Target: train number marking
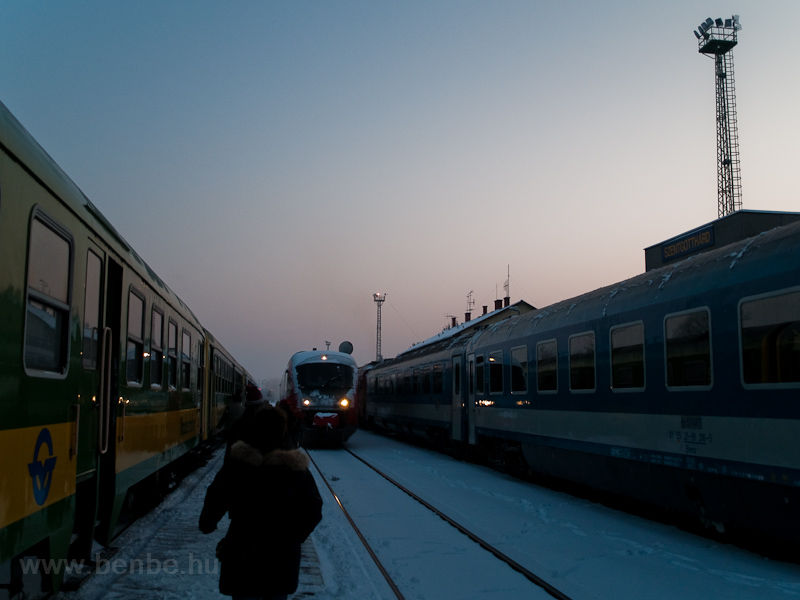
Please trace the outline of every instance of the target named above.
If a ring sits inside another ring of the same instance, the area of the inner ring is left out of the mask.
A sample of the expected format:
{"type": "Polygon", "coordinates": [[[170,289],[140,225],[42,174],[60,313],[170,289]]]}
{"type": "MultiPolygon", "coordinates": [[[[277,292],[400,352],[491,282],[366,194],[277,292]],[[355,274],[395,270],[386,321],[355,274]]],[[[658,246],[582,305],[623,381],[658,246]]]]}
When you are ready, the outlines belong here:
{"type": "Polygon", "coordinates": [[[706,445],[713,443],[713,437],[711,433],[677,430],[675,431],[669,431],[669,439],[678,441],[682,441],[687,444],[706,445]]]}

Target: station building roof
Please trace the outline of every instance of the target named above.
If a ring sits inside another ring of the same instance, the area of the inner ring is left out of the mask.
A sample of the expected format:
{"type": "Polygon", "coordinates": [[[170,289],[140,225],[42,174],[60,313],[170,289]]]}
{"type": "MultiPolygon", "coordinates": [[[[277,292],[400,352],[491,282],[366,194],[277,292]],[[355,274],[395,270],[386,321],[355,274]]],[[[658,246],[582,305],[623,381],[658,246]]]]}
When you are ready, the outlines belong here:
{"type": "Polygon", "coordinates": [[[666,265],[676,260],[723,246],[754,236],[766,231],[800,220],[800,213],[786,212],[741,210],[664,241],[644,249],[645,253],[645,270],[649,271],[666,265]]]}

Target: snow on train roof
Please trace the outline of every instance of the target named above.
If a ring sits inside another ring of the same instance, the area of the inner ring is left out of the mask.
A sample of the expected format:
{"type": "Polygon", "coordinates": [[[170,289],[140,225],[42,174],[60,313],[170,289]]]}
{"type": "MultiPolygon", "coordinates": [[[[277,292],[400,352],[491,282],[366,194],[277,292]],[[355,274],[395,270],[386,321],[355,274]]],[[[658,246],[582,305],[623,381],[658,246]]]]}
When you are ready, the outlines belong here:
{"type": "Polygon", "coordinates": [[[397,359],[407,353],[418,350],[423,347],[445,340],[453,338],[458,336],[462,333],[479,325],[484,321],[492,319],[496,319],[498,315],[504,311],[510,311],[509,317],[516,316],[512,313],[520,313],[517,303],[516,304],[484,314],[471,320],[446,329],[439,333],[423,341],[413,345],[409,348],[397,354],[397,359]]]}

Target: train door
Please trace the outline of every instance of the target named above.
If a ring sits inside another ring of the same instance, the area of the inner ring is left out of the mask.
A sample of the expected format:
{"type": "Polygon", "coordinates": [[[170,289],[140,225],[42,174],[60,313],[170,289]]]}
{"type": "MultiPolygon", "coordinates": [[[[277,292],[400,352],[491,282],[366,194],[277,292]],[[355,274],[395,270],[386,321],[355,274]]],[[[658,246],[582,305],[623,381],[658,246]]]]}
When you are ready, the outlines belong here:
{"type": "Polygon", "coordinates": [[[97,512],[98,470],[98,425],[97,408],[100,366],[100,346],[102,338],[102,320],[105,253],[90,241],[85,257],[78,257],[79,261],[85,260],[85,280],[76,284],[84,288],[83,327],[81,346],[81,374],[77,402],[71,406],[71,419],[76,423],[70,453],[77,459],[75,519],[72,546],[74,552],[80,557],[88,557],[91,551],[94,525],[97,512]]]}
{"type": "Polygon", "coordinates": [[[217,350],[209,340],[208,357],[208,374],[207,378],[208,396],[206,400],[206,421],[208,424],[208,430],[215,433],[219,425],[219,419],[216,413],[217,399],[217,389],[219,378],[220,363],[217,354],[217,350]]]}
{"type": "Polygon", "coordinates": [[[467,405],[466,409],[467,417],[468,441],[471,445],[476,443],[475,428],[476,406],[475,401],[476,395],[476,362],[474,353],[468,356],[468,376],[467,405]]]}
{"type": "Polygon", "coordinates": [[[205,352],[206,346],[204,335],[200,334],[200,337],[196,346],[197,367],[196,376],[196,391],[197,420],[196,425],[200,440],[203,441],[207,438],[208,426],[206,419],[206,412],[207,402],[205,377],[206,365],[206,356],[205,352]]]}
{"type": "Polygon", "coordinates": [[[462,441],[463,437],[463,417],[464,413],[463,409],[462,386],[462,355],[452,356],[452,367],[451,371],[452,375],[452,396],[451,400],[452,410],[451,419],[452,427],[451,436],[454,441],[462,441]]]}
{"type": "Polygon", "coordinates": [[[116,497],[116,424],[118,403],[114,400],[119,397],[119,375],[123,277],[123,267],[108,256],[105,267],[105,316],[100,338],[98,363],[99,373],[99,382],[96,407],[97,421],[97,449],[99,456],[99,495],[100,501],[99,524],[94,537],[101,543],[107,545],[110,541],[113,533],[111,525],[118,515],[121,504],[116,497]]]}
{"type": "Polygon", "coordinates": [[[90,555],[98,509],[98,492],[102,484],[103,456],[111,445],[112,408],[117,406],[111,401],[115,396],[113,376],[113,339],[112,328],[117,321],[109,321],[108,312],[115,303],[112,281],[116,279],[107,269],[113,263],[99,246],[90,241],[85,257],[85,278],[80,284],[84,287],[83,328],[81,346],[81,368],[80,389],[77,403],[72,405],[72,418],[76,425],[71,449],[77,459],[76,486],[76,509],[72,547],[75,554],[84,558],[90,555]]]}

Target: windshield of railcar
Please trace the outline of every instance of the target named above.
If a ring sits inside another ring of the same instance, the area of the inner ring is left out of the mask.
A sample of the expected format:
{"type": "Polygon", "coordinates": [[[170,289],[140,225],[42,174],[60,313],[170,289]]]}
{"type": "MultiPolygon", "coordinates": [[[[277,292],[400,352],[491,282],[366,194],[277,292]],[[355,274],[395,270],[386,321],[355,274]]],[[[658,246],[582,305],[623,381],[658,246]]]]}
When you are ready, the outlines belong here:
{"type": "Polygon", "coordinates": [[[296,367],[298,385],[307,395],[316,390],[322,394],[339,394],[346,393],[353,387],[354,373],[353,367],[346,365],[331,363],[313,363],[296,367]]]}

